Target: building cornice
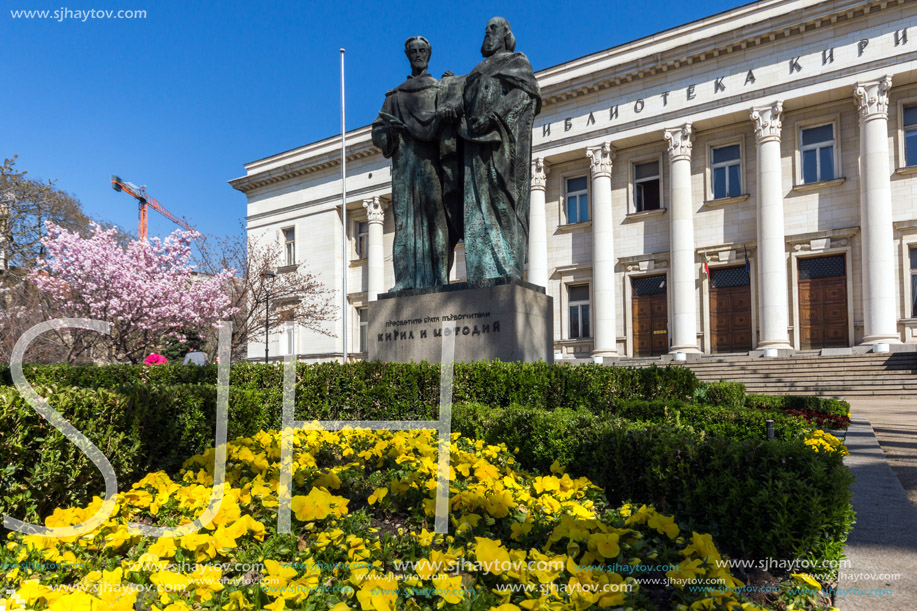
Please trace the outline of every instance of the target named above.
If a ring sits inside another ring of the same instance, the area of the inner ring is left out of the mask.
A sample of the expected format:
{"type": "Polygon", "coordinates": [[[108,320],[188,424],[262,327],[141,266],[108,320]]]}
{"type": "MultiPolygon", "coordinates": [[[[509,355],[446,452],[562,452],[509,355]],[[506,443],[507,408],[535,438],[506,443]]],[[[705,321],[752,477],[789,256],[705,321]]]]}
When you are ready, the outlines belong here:
{"type": "Polygon", "coordinates": [[[914,0],[876,0],[864,3],[853,0],[842,2],[804,0],[788,3],[784,0],[772,0],[748,5],[702,20],[540,71],[536,75],[541,87],[544,107],[564,102],[612,87],[697,63],[709,62],[714,63],[724,56],[784,40],[810,30],[845,22],[914,0]],[[760,13],[781,4],[780,12],[767,19],[761,19],[760,13]],[[572,72],[582,73],[575,77],[559,81],[560,76],[572,72]],[[786,4],[799,4],[798,8],[786,8],[786,4]]]}
{"type": "MultiPolygon", "coordinates": [[[[244,166],[248,174],[242,177],[230,180],[229,184],[234,188],[245,193],[261,187],[340,166],[340,136],[336,136],[249,163],[244,166]]],[[[347,162],[355,161],[380,154],[382,152],[372,144],[370,125],[347,132],[347,162]]]]}
{"type": "MultiPolygon", "coordinates": [[[[272,219],[279,215],[300,211],[312,208],[320,208],[325,205],[340,205],[340,194],[335,194],[287,206],[277,207],[258,213],[246,216],[245,220],[248,224],[267,219],[272,219]]],[[[380,193],[391,192],[391,180],[348,191],[348,209],[360,210],[362,200],[380,193]]],[[[387,197],[382,197],[382,203],[386,206],[389,202],[387,197]]]]}

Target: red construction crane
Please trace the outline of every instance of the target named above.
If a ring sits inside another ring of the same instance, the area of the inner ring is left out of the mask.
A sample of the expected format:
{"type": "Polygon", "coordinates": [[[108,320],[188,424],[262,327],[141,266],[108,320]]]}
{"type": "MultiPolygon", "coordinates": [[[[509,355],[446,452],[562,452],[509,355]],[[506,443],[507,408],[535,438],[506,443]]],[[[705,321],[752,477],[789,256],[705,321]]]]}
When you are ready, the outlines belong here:
{"type": "Polygon", "coordinates": [[[139,239],[145,240],[147,236],[147,206],[151,207],[156,210],[164,216],[183,228],[189,231],[195,231],[193,227],[186,222],[174,216],[168,211],[156,200],[149,196],[146,192],[146,187],[138,187],[132,183],[124,181],[119,177],[113,175],[111,179],[112,187],[115,191],[119,192],[124,191],[138,200],[139,213],[138,234],[139,239]]]}

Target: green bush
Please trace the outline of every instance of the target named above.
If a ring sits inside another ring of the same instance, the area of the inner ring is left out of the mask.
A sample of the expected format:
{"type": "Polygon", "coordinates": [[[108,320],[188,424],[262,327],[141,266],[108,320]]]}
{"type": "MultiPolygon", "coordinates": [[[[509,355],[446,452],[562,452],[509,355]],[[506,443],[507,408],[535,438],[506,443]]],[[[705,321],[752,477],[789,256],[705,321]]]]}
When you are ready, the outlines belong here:
{"type": "MultiPolygon", "coordinates": [[[[213,444],[213,421],[200,406],[210,399],[204,396],[195,406],[193,393],[172,394],[164,388],[151,388],[142,393],[125,393],[104,389],[97,390],[39,385],[35,390],[57,411],[98,447],[111,463],[122,487],[154,470],[176,470],[188,456],[187,451],[193,447],[204,448],[213,444]]],[[[88,501],[92,494],[103,494],[104,488],[101,473],[83,453],[25,402],[14,388],[0,388],[0,460],[5,467],[0,473],[0,509],[18,518],[34,522],[37,517],[47,515],[53,508],[88,501]]]]}
{"type": "Polygon", "coordinates": [[[733,439],[718,435],[706,435],[685,424],[628,421],[575,410],[553,412],[516,406],[496,409],[472,404],[456,406],[452,429],[494,443],[505,442],[509,448],[518,447],[517,458],[525,468],[546,469],[556,459],[574,476],[586,476],[604,488],[610,502],[654,503],[661,511],[673,512],[692,529],[713,533],[717,541],[735,557],[764,558],[807,558],[815,562],[839,560],[853,518],[849,487],[852,477],[838,454],[815,453],[798,440],[733,439]]]}
{"type": "Polygon", "coordinates": [[[721,382],[700,382],[694,396],[695,400],[711,405],[737,408],[745,406],[746,387],[742,382],[737,382],[719,381],[721,382]]]}
{"type": "Polygon", "coordinates": [[[644,401],[631,399],[617,402],[612,411],[614,415],[627,420],[657,423],[673,423],[692,427],[706,435],[718,435],[732,439],[766,439],[766,419],[774,420],[775,439],[797,439],[812,427],[804,418],[793,416],[779,410],[768,410],[752,409],[741,407],[737,408],[690,404],[682,401],[644,401]]]}
{"type": "MultiPolygon", "coordinates": [[[[112,464],[122,490],[152,471],[176,472],[187,458],[213,446],[215,441],[216,390],[214,385],[123,385],[112,390],[38,385],[35,390],[62,416],[99,448],[112,464]]],[[[89,502],[92,496],[104,494],[103,478],[96,466],[70,441],[42,417],[12,388],[0,388],[0,460],[4,466],[0,473],[0,512],[32,522],[56,508],[89,502]]],[[[228,439],[252,435],[263,428],[280,428],[280,398],[274,401],[262,391],[231,388],[229,400],[228,439]]]]}
{"type": "MultiPolygon", "coordinates": [[[[65,386],[95,389],[100,388],[113,388],[127,384],[216,384],[216,365],[203,366],[163,365],[152,366],[122,365],[83,365],[75,366],[67,364],[49,365],[25,364],[23,368],[26,379],[33,385],[57,384],[61,387],[65,386]]],[[[10,368],[3,364],[0,368],[0,386],[13,386],[10,368]]]]}
{"type": "MultiPolygon", "coordinates": [[[[692,371],[682,367],[617,368],[592,364],[572,366],[541,363],[506,363],[494,362],[456,363],[454,367],[454,398],[455,402],[472,401],[500,407],[516,403],[547,408],[608,407],[617,399],[672,399],[691,400],[699,383],[692,371]]],[[[378,419],[382,414],[403,418],[435,408],[439,404],[439,365],[369,362],[297,364],[297,404],[304,400],[318,415],[345,405],[359,413],[378,419]]],[[[87,388],[114,388],[136,384],[216,384],[217,366],[158,365],[152,366],[113,365],[107,366],[33,365],[24,367],[25,377],[33,384],[55,384],[87,388]]],[[[232,387],[268,391],[282,387],[283,369],[275,365],[239,363],[231,366],[230,383],[232,387]]],[[[11,377],[8,369],[0,371],[0,384],[12,385],[11,377]]]]}
{"type": "Polygon", "coordinates": [[[776,396],[756,394],[748,394],[744,400],[744,405],[751,407],[765,406],[780,409],[789,409],[814,412],[845,417],[849,417],[850,407],[849,403],[843,400],[813,396],[776,396]]]}

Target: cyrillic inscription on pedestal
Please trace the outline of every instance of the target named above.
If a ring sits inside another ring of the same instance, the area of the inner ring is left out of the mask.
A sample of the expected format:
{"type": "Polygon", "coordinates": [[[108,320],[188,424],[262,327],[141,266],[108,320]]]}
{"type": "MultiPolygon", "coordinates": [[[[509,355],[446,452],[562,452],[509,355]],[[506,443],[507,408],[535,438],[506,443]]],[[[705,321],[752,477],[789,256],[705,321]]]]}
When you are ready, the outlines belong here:
{"type": "Polygon", "coordinates": [[[389,296],[369,304],[369,359],[396,362],[440,362],[443,335],[455,335],[455,361],[464,362],[491,360],[532,362],[537,361],[553,362],[553,318],[552,299],[541,291],[518,284],[504,284],[483,288],[457,288],[453,284],[447,291],[408,296],[389,296]]]}

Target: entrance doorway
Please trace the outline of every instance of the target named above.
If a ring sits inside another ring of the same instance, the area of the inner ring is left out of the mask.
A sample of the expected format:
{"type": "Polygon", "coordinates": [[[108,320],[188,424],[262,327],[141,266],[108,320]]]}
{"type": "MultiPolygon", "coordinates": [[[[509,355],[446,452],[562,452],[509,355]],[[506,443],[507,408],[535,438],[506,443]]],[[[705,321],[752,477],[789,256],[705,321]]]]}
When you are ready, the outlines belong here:
{"type": "Polygon", "coordinates": [[[667,329],[667,308],[666,275],[632,278],[633,298],[633,333],[634,357],[657,356],[668,353],[669,345],[667,329]]]}
{"type": "Polygon", "coordinates": [[[711,269],[710,282],[710,307],[711,345],[712,353],[746,352],[752,349],[751,297],[749,273],[744,265],[733,267],[711,269]]]}
{"type": "Polygon", "coordinates": [[[845,254],[830,256],[798,259],[799,282],[798,280],[800,332],[800,349],[805,350],[813,350],[830,347],[849,347],[847,304],[847,291],[845,254]]]}

